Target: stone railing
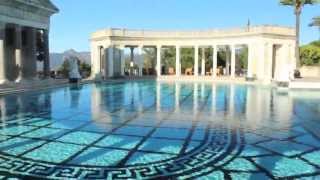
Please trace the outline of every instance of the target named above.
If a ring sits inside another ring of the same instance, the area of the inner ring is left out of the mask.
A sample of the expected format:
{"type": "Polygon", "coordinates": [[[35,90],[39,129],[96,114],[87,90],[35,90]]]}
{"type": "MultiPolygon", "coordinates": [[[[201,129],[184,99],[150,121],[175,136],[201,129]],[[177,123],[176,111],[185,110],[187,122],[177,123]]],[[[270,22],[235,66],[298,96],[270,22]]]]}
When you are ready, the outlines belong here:
{"type": "Polygon", "coordinates": [[[122,29],[118,28],[112,28],[104,30],[98,31],[92,34],[92,38],[111,37],[116,37],[149,38],[186,38],[190,37],[195,38],[221,37],[228,36],[251,35],[258,34],[270,34],[288,36],[295,36],[295,29],[287,27],[273,26],[266,25],[264,26],[255,26],[248,28],[238,28],[221,30],[217,29],[206,30],[196,31],[178,31],[174,30],[170,31],[145,30],[122,29]]]}

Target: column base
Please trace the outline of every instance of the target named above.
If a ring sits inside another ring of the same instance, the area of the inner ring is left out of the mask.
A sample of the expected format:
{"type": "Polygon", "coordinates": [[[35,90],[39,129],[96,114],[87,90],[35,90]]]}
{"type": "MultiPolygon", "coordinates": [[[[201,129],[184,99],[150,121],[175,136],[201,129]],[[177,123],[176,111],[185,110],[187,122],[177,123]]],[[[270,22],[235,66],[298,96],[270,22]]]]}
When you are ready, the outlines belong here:
{"type": "Polygon", "coordinates": [[[251,82],[256,80],[256,78],[254,77],[246,77],[246,81],[247,81],[251,82]]]}
{"type": "Polygon", "coordinates": [[[35,77],[33,78],[19,78],[15,80],[15,83],[21,83],[25,84],[34,82],[35,81],[39,80],[39,78],[35,77]]]}
{"type": "Polygon", "coordinates": [[[8,80],[4,79],[5,80],[0,80],[0,85],[4,85],[12,83],[8,80]]]}

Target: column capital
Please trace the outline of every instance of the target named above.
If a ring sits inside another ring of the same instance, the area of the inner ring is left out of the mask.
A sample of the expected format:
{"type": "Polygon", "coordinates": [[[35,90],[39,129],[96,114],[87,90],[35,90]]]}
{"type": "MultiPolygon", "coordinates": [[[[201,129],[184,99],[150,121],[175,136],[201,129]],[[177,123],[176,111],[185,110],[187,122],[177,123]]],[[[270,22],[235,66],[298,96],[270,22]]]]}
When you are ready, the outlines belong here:
{"type": "Polygon", "coordinates": [[[125,45],[121,45],[118,47],[122,50],[124,50],[126,48],[125,45]]]}
{"type": "Polygon", "coordinates": [[[162,45],[156,45],[156,49],[157,47],[158,49],[162,48],[162,45]]]}

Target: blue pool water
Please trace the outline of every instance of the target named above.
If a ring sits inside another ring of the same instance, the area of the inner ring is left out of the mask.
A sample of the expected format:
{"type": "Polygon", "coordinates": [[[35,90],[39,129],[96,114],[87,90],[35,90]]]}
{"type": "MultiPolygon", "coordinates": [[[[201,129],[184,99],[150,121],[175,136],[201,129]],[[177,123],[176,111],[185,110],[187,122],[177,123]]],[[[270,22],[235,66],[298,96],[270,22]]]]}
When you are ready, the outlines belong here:
{"type": "Polygon", "coordinates": [[[132,82],[108,84],[92,84],[5,96],[0,98],[1,115],[0,140],[0,177],[66,179],[72,178],[81,179],[218,179],[274,179],[283,178],[320,179],[320,93],[315,91],[293,91],[281,92],[271,88],[229,84],[175,83],[161,83],[153,81],[132,82]]]}

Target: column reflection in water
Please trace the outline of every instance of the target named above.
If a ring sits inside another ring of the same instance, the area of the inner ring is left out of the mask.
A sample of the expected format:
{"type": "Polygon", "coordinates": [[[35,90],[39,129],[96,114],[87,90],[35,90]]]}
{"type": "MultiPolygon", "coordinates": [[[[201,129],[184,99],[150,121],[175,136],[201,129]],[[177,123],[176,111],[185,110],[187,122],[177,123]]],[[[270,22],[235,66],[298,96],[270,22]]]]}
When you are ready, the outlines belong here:
{"type": "Polygon", "coordinates": [[[0,97],[0,111],[1,121],[1,125],[3,128],[6,124],[7,116],[7,111],[6,102],[4,97],[0,97]]]}
{"type": "Polygon", "coordinates": [[[194,114],[197,114],[198,112],[198,107],[199,109],[198,104],[199,106],[198,101],[198,92],[199,94],[198,89],[198,83],[194,83],[193,96],[193,108],[194,114]]]}
{"type": "Polygon", "coordinates": [[[235,115],[235,97],[236,99],[235,94],[236,96],[235,91],[235,85],[233,84],[231,84],[229,88],[230,88],[229,91],[229,114],[231,117],[232,119],[235,115]]]}
{"type": "Polygon", "coordinates": [[[180,112],[180,85],[181,84],[177,83],[175,85],[175,112],[180,112]]]}
{"type": "Polygon", "coordinates": [[[266,89],[258,87],[248,86],[247,92],[246,113],[246,125],[254,129],[258,129],[264,126],[279,128],[290,125],[292,117],[293,109],[293,103],[291,97],[286,93],[280,93],[275,90],[270,89],[266,89]]]}
{"type": "MultiPolygon", "coordinates": [[[[293,114],[293,103],[292,99],[288,94],[288,92],[274,92],[275,95],[273,101],[274,102],[273,107],[274,107],[273,111],[274,115],[272,118],[280,125],[277,125],[283,127],[287,126],[287,127],[291,126],[291,121],[293,114]]],[[[271,123],[270,125],[272,125],[271,123]]]]}
{"type": "MultiPolygon", "coordinates": [[[[91,120],[97,123],[101,123],[105,124],[106,123],[110,123],[110,126],[112,126],[112,122],[117,121],[110,113],[113,108],[114,104],[113,104],[109,102],[114,100],[114,98],[109,96],[114,96],[114,95],[110,89],[111,88],[106,88],[100,85],[93,85],[91,91],[91,120]]],[[[119,98],[119,101],[121,101],[121,98],[119,98]]]]}
{"type": "Polygon", "coordinates": [[[211,112],[212,116],[215,116],[216,114],[216,99],[217,101],[216,97],[217,99],[216,94],[216,84],[213,84],[211,88],[212,88],[211,97],[212,98],[211,101],[211,112]]]}
{"type": "Polygon", "coordinates": [[[91,117],[93,121],[99,122],[101,117],[101,116],[106,115],[101,107],[102,103],[102,98],[101,87],[100,89],[98,84],[92,86],[91,95],[91,117]]]}
{"type": "Polygon", "coordinates": [[[201,85],[201,100],[204,101],[206,97],[205,96],[205,85],[203,82],[201,85]]]}
{"type": "Polygon", "coordinates": [[[159,82],[157,82],[156,87],[156,95],[157,93],[156,98],[156,106],[157,112],[161,112],[161,83],[159,82]]]}

